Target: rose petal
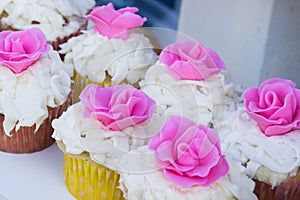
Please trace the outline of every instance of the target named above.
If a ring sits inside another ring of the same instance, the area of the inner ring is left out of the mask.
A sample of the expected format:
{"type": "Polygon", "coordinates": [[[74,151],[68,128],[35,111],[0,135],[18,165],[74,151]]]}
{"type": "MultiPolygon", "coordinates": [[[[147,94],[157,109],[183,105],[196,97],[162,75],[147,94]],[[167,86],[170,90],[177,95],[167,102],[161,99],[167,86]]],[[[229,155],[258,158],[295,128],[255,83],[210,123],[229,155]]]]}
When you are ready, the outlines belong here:
{"type": "Polygon", "coordinates": [[[219,72],[220,70],[225,69],[225,65],[217,54],[217,53],[211,50],[212,49],[207,49],[201,44],[191,40],[187,40],[185,41],[179,42],[169,45],[163,49],[160,55],[159,60],[168,67],[171,74],[176,80],[203,80],[219,72]]]}
{"type": "Polygon", "coordinates": [[[288,94],[284,99],[284,102],[282,106],[276,111],[271,115],[269,117],[270,120],[274,120],[285,119],[286,123],[288,123],[292,122],[294,113],[295,113],[296,109],[296,105],[297,99],[296,101],[295,97],[293,93],[292,94],[288,94]]]}
{"type": "MultiPolygon", "coordinates": [[[[176,137],[177,133],[185,129],[185,123],[187,123],[187,122],[182,122],[181,119],[182,121],[181,117],[174,116],[174,117],[169,118],[163,125],[160,131],[161,132],[157,134],[152,137],[149,143],[149,148],[152,150],[156,150],[161,142],[171,140],[176,137]]],[[[188,124],[187,124],[187,128],[188,126],[188,124]]]]}
{"type": "Polygon", "coordinates": [[[199,158],[199,162],[198,166],[194,167],[193,170],[186,172],[187,175],[192,176],[198,176],[203,177],[208,176],[208,175],[213,167],[218,164],[220,157],[218,150],[215,148],[209,152],[207,156],[200,159],[199,158]]]}
{"type": "Polygon", "coordinates": [[[183,165],[192,166],[196,166],[194,165],[198,164],[198,158],[197,153],[193,151],[190,147],[190,144],[186,143],[180,143],[177,147],[177,151],[179,156],[176,161],[176,164],[183,165]]]}
{"type": "Polygon", "coordinates": [[[122,8],[118,10],[119,12],[119,13],[123,14],[128,12],[135,13],[139,11],[139,9],[135,7],[124,7],[126,8],[122,8]]]}
{"type": "Polygon", "coordinates": [[[202,125],[199,125],[186,118],[177,116],[173,116],[166,120],[160,132],[151,139],[149,143],[149,148],[155,151],[155,158],[157,163],[162,169],[164,174],[167,179],[184,187],[190,187],[196,185],[206,186],[217,180],[228,173],[229,167],[227,162],[221,152],[218,134],[216,131],[202,125]],[[217,173],[216,170],[220,170],[217,173]],[[210,173],[215,173],[215,175],[210,173]]]}
{"type": "Polygon", "coordinates": [[[94,29],[99,33],[104,36],[108,36],[108,38],[112,38],[110,36],[110,34],[112,31],[112,29],[109,24],[108,24],[104,21],[93,16],[90,16],[89,19],[92,20],[95,24],[94,29]]]}
{"type": "MultiPolygon", "coordinates": [[[[182,125],[184,129],[179,129],[179,130],[174,138],[176,140],[174,145],[175,147],[174,151],[177,156],[177,158],[181,157],[184,152],[180,149],[180,145],[182,144],[186,144],[191,145],[191,142],[192,144],[194,138],[195,138],[198,133],[197,125],[194,125],[194,124],[189,127],[187,127],[182,125]]],[[[183,121],[182,120],[182,124],[186,124],[185,125],[190,124],[183,121]]],[[[203,137],[205,136],[203,133],[203,137]]],[[[202,136],[197,136],[200,137],[202,136]]],[[[199,134],[201,134],[200,132],[199,134]]]]}
{"type": "Polygon", "coordinates": [[[267,91],[265,95],[264,94],[264,98],[260,98],[263,100],[264,106],[270,106],[275,107],[273,106],[277,107],[282,105],[282,101],[281,103],[280,99],[274,91],[267,91]]]}
{"type": "Polygon", "coordinates": [[[209,48],[206,48],[207,53],[209,54],[212,59],[212,63],[213,61],[217,67],[218,65],[218,68],[222,70],[226,70],[226,66],[222,59],[221,58],[217,53],[217,52],[209,48]]]}
{"type": "Polygon", "coordinates": [[[109,112],[113,115],[116,120],[122,119],[126,118],[130,116],[129,104],[113,104],[112,107],[111,107],[109,112]]]}
{"type": "Polygon", "coordinates": [[[151,117],[155,110],[155,102],[142,92],[140,92],[131,85],[120,85],[114,86],[107,88],[102,88],[101,86],[94,84],[90,84],[84,88],[79,97],[81,101],[81,103],[85,106],[84,111],[84,117],[93,117],[100,121],[108,128],[114,131],[118,131],[130,126],[139,124],[144,122],[151,117]],[[143,105],[143,112],[139,111],[132,111],[138,103],[139,104],[143,105]]]}
{"type": "Polygon", "coordinates": [[[10,46],[11,44],[9,51],[16,52],[24,54],[27,53],[24,48],[22,42],[21,43],[20,38],[13,38],[10,42],[10,46]]]}
{"type": "Polygon", "coordinates": [[[267,126],[263,129],[266,136],[271,136],[282,135],[292,130],[293,130],[294,127],[290,125],[284,125],[286,126],[280,125],[274,125],[272,126],[267,126]]]}
{"type": "Polygon", "coordinates": [[[181,173],[179,174],[185,175],[185,172],[189,171],[195,168],[194,167],[193,165],[187,165],[175,162],[172,162],[174,163],[165,166],[164,169],[168,170],[169,171],[173,171],[175,172],[176,170],[176,173],[181,173]]]}
{"type": "Polygon", "coordinates": [[[272,84],[283,83],[286,85],[292,87],[290,88],[295,88],[296,84],[290,80],[279,78],[272,78],[270,79],[269,79],[263,82],[264,85],[272,84]]]}
{"type": "Polygon", "coordinates": [[[22,72],[35,62],[36,61],[32,60],[28,59],[29,60],[17,61],[2,61],[2,64],[9,67],[15,74],[18,74],[22,72]]]}
{"type": "Polygon", "coordinates": [[[208,186],[219,179],[219,178],[228,174],[229,170],[229,165],[224,156],[221,156],[219,160],[218,164],[217,164],[211,169],[210,173],[209,173],[207,178],[208,178],[207,182],[203,185],[201,186],[208,186]]]}
{"type": "Polygon", "coordinates": [[[93,22],[93,19],[98,19],[102,21],[106,24],[109,24],[120,15],[115,9],[112,3],[110,3],[106,6],[99,6],[94,7],[91,13],[85,16],[88,18],[92,20],[93,22]]]}
{"type": "Polygon", "coordinates": [[[91,95],[94,96],[96,88],[97,88],[97,85],[95,84],[90,84],[86,86],[83,90],[79,96],[79,98],[83,104],[88,105],[89,105],[90,108],[90,97],[91,95]]]}
{"type": "Polygon", "coordinates": [[[298,109],[299,107],[300,109],[300,89],[298,89],[294,91],[295,97],[297,101],[297,105],[296,103],[298,109]]]}
{"type": "Polygon", "coordinates": [[[196,185],[205,186],[209,184],[207,184],[208,180],[206,177],[194,177],[182,176],[181,174],[177,174],[173,172],[175,171],[171,171],[164,169],[163,172],[166,178],[179,185],[186,188],[191,187],[196,185]]]}
{"type": "Polygon", "coordinates": [[[124,39],[124,40],[128,38],[128,31],[134,28],[142,26],[146,19],[147,18],[142,18],[138,15],[134,13],[138,11],[138,9],[133,7],[128,7],[117,10],[116,11],[112,3],[110,3],[105,6],[96,6],[91,13],[85,16],[87,18],[94,22],[95,26],[95,30],[101,34],[110,38],[115,38],[124,39]]]}
{"type": "Polygon", "coordinates": [[[130,114],[133,115],[140,115],[145,114],[143,115],[147,115],[150,113],[146,113],[150,110],[148,108],[147,110],[147,105],[152,104],[149,102],[143,102],[143,103],[139,101],[141,99],[139,98],[136,99],[137,102],[135,104],[131,105],[129,109],[130,109],[130,114]]]}
{"type": "Polygon", "coordinates": [[[168,68],[171,75],[177,80],[203,80],[207,73],[198,69],[193,65],[189,62],[183,61],[176,61],[168,68]]]}
{"type": "MultiPolygon", "coordinates": [[[[254,110],[259,108],[257,107],[254,108],[252,107],[249,108],[250,101],[251,102],[259,102],[259,98],[258,89],[256,88],[249,88],[244,91],[242,97],[243,95],[245,107],[246,109],[250,109],[256,111],[254,110]]],[[[256,106],[257,104],[255,103],[254,105],[256,106]]]]}
{"type": "Polygon", "coordinates": [[[204,139],[202,143],[200,148],[199,149],[199,158],[203,158],[207,156],[211,150],[215,147],[220,151],[219,138],[218,134],[215,130],[211,129],[208,128],[202,125],[198,125],[198,129],[203,130],[208,134],[205,135],[207,136],[202,139],[204,139]]]}
{"type": "Polygon", "coordinates": [[[179,53],[174,52],[167,47],[160,53],[159,59],[160,61],[161,62],[166,65],[168,66],[172,65],[175,60],[178,60],[178,62],[181,58],[179,54],[179,53]]]}
{"type": "Polygon", "coordinates": [[[126,30],[135,28],[136,27],[142,26],[146,20],[146,18],[142,18],[134,13],[127,12],[122,15],[121,15],[112,21],[111,24],[113,26],[121,26],[125,28],[126,28],[126,30]]]}
{"type": "Polygon", "coordinates": [[[296,120],[295,116],[298,116],[299,100],[297,97],[299,97],[299,92],[300,90],[295,88],[295,85],[292,81],[278,78],[273,78],[262,83],[258,89],[253,88],[246,90],[243,95],[245,99],[245,107],[247,112],[258,124],[260,128],[267,136],[280,135],[287,133],[292,130],[296,128],[298,123],[296,120]]]}
{"type": "Polygon", "coordinates": [[[124,85],[119,85],[118,87],[114,86],[111,87],[111,89],[113,92],[111,96],[111,102],[113,102],[115,104],[125,104],[127,103],[129,98],[134,95],[134,91],[136,90],[133,86],[129,85],[128,85],[124,87],[124,85]]]}
{"type": "Polygon", "coordinates": [[[117,120],[113,114],[113,119],[114,121],[109,124],[106,125],[109,129],[114,130],[121,130],[127,127],[132,126],[143,123],[144,122],[150,118],[150,116],[132,116],[125,118],[120,118],[122,119],[117,118],[117,120]]]}
{"type": "Polygon", "coordinates": [[[201,60],[202,56],[207,57],[207,54],[205,54],[205,49],[203,45],[199,43],[196,43],[192,44],[188,52],[188,54],[187,54],[183,51],[181,50],[183,49],[179,49],[180,55],[186,59],[184,60],[190,60],[190,59],[197,62],[199,60],[201,60]]]}
{"type": "Polygon", "coordinates": [[[174,145],[171,141],[163,141],[159,147],[158,147],[156,152],[157,158],[160,161],[158,162],[163,162],[164,164],[169,165],[170,163],[174,163],[175,159],[174,155],[172,150],[174,145]],[[157,153],[158,152],[160,153],[157,153]]]}
{"type": "Polygon", "coordinates": [[[27,69],[27,68],[35,63],[40,56],[40,55],[49,51],[50,47],[47,43],[46,38],[42,31],[36,28],[32,28],[24,31],[5,31],[1,32],[0,37],[0,63],[6,66],[10,69],[15,73],[20,73],[27,69]]]}

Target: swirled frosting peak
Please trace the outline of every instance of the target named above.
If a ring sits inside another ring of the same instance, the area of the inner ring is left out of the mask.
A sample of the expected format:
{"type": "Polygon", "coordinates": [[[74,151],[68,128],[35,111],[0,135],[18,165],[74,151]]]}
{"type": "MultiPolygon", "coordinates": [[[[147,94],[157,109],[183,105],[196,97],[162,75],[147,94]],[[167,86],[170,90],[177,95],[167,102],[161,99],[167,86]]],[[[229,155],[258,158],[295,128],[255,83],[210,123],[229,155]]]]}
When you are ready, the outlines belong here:
{"type": "Polygon", "coordinates": [[[71,90],[71,78],[73,70],[72,65],[69,65],[62,62],[57,51],[53,51],[51,47],[47,53],[40,55],[38,60],[34,62],[31,66],[21,73],[15,74],[6,66],[0,63],[0,113],[4,115],[3,129],[7,135],[10,135],[10,131],[15,128],[17,132],[21,126],[26,126],[30,127],[36,125],[36,131],[48,116],[48,108],[54,108],[62,104],[66,101],[71,90]]]}
{"type": "Polygon", "coordinates": [[[238,110],[239,111],[229,112],[225,121],[225,126],[219,132],[221,140],[222,149],[226,155],[231,155],[236,159],[246,166],[245,172],[251,177],[274,186],[278,185],[290,177],[294,177],[300,165],[300,150],[299,146],[300,138],[300,130],[295,130],[283,135],[279,135],[271,137],[267,136],[263,133],[255,120],[251,118],[243,106],[240,106],[238,110]]]}
{"type": "Polygon", "coordinates": [[[62,38],[78,31],[82,25],[82,20],[79,19],[95,6],[95,0],[57,0],[53,1],[49,0],[1,0],[0,3],[1,26],[5,29],[25,30],[31,28],[39,28],[46,35],[47,41],[54,41],[58,38],[62,38]]]}
{"type": "Polygon", "coordinates": [[[81,76],[85,76],[90,80],[97,82],[102,82],[109,76],[113,85],[122,83],[123,82],[127,82],[131,84],[135,84],[143,78],[149,66],[157,61],[157,56],[149,39],[142,34],[130,33],[128,39],[124,40],[115,38],[110,39],[97,33],[94,29],[88,29],[90,30],[84,31],[82,35],[69,39],[67,43],[61,45],[60,53],[66,54],[64,62],[73,64],[76,70],[81,76]]]}

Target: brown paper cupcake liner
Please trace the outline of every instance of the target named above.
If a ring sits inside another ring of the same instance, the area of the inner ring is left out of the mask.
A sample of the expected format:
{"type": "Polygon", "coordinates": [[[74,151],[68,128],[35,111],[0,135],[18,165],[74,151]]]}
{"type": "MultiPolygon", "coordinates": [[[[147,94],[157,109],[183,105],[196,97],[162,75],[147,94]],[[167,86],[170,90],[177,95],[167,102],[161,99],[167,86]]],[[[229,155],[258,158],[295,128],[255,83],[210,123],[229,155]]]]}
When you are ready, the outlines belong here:
{"type": "Polygon", "coordinates": [[[16,133],[15,128],[10,132],[11,136],[7,136],[4,131],[3,126],[4,116],[2,113],[0,116],[0,121],[3,123],[0,123],[0,151],[19,154],[26,153],[31,153],[35,152],[40,151],[48,147],[56,141],[51,137],[53,130],[51,124],[53,119],[58,118],[67,108],[70,103],[69,97],[63,104],[55,108],[48,108],[48,118],[44,120],[44,122],[40,125],[39,129],[35,132],[35,125],[28,127],[21,127],[16,133]]]}
{"type": "MultiPolygon", "coordinates": [[[[51,41],[50,43],[52,46],[54,50],[59,51],[61,49],[60,46],[61,44],[65,43],[71,38],[79,35],[82,34],[81,30],[86,30],[87,28],[88,20],[82,17],[81,17],[77,19],[76,20],[80,22],[81,25],[79,29],[75,32],[69,35],[62,37],[57,37],[55,41],[51,41]]],[[[60,54],[60,55],[63,61],[64,54],[60,54]]]]}
{"type": "Polygon", "coordinates": [[[260,200],[299,200],[300,198],[300,173],[299,173],[294,177],[293,177],[287,181],[280,184],[272,189],[272,186],[266,183],[261,182],[257,180],[255,180],[255,184],[256,184],[254,192],[258,198],[260,200]]]}
{"type": "MultiPolygon", "coordinates": [[[[81,30],[86,30],[87,28],[88,20],[82,17],[77,17],[77,18],[73,20],[79,20],[80,25],[79,29],[73,33],[63,37],[59,37],[57,38],[53,41],[49,41],[49,44],[51,44],[54,50],[58,51],[59,50],[60,50],[59,44],[60,45],[66,42],[71,38],[79,35],[82,34],[81,30]]],[[[0,31],[8,30],[17,31],[20,29],[16,29],[10,26],[7,26],[3,25],[0,21],[0,31]]],[[[0,20],[1,18],[1,16],[6,16],[5,12],[4,14],[0,15],[0,20]]]]}

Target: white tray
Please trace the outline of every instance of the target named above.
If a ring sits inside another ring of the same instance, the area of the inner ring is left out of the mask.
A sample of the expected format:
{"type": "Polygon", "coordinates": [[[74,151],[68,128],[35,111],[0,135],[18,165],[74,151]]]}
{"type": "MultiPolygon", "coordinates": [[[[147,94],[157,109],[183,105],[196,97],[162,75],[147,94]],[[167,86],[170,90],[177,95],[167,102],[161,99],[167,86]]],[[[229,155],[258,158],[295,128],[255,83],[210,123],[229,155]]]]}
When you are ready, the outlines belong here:
{"type": "Polygon", "coordinates": [[[38,200],[75,200],[68,192],[64,183],[63,172],[63,153],[58,148],[56,144],[53,145],[42,151],[30,154],[12,154],[0,152],[0,200],[6,199],[9,200],[19,200],[23,199],[38,200]]]}

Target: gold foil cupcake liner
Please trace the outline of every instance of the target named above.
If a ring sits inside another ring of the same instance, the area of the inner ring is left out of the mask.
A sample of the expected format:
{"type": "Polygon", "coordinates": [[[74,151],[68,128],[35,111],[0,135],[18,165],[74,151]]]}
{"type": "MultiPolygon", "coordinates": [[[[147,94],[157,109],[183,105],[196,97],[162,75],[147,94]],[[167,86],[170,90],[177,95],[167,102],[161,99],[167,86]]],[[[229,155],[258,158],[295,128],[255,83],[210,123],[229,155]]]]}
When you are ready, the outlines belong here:
{"type": "MultiPolygon", "coordinates": [[[[72,80],[74,81],[73,86],[74,86],[73,91],[72,100],[71,104],[74,104],[80,101],[79,98],[80,95],[83,89],[89,84],[97,84],[103,87],[109,87],[113,85],[111,79],[113,78],[108,74],[106,74],[106,78],[105,80],[101,82],[93,81],[89,79],[85,76],[80,75],[76,70],[74,70],[72,80]]],[[[139,88],[138,82],[134,84],[130,84],[136,88],[139,88]]],[[[125,84],[129,84],[126,80],[122,82],[118,85],[125,84]]]]}
{"type": "Polygon", "coordinates": [[[73,91],[72,100],[71,104],[75,104],[75,103],[79,102],[79,96],[83,89],[89,84],[97,84],[103,87],[108,87],[112,85],[111,81],[111,77],[109,75],[105,76],[108,77],[102,82],[98,82],[90,80],[86,77],[85,76],[81,76],[78,72],[74,71],[73,80],[74,80],[73,87],[74,88],[73,91]]]}
{"type": "Polygon", "coordinates": [[[90,160],[88,154],[82,154],[78,156],[65,153],[64,156],[64,173],[65,183],[68,190],[76,199],[81,200],[106,200],[124,200],[121,190],[118,188],[119,184],[119,174],[113,171],[90,160]]]}

